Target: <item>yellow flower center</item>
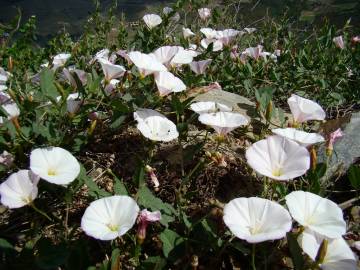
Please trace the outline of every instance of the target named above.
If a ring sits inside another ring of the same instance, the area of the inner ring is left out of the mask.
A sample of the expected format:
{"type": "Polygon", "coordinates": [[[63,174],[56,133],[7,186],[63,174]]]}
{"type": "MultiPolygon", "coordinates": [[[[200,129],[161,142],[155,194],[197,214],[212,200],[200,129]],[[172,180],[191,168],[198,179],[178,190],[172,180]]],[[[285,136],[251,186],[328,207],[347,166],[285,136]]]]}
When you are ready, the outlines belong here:
{"type": "Polygon", "coordinates": [[[111,230],[109,231],[116,232],[117,232],[119,227],[119,225],[107,224],[107,227],[111,230]]]}
{"type": "Polygon", "coordinates": [[[51,176],[55,176],[57,173],[55,169],[51,168],[49,168],[48,171],[48,175],[51,176]]]}
{"type": "Polygon", "coordinates": [[[283,170],[280,168],[276,168],[272,170],[272,175],[278,177],[282,175],[283,174],[283,170]]]}

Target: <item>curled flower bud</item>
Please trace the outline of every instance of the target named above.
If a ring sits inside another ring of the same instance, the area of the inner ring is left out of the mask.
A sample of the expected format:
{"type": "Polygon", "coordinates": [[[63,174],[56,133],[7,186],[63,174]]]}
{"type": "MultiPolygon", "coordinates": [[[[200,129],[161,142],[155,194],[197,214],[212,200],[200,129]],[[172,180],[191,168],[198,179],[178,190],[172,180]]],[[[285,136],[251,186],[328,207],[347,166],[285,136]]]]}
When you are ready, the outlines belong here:
{"type": "Polygon", "coordinates": [[[159,188],[160,184],[157,177],[155,173],[155,169],[151,167],[148,165],[146,165],[145,168],[145,170],[148,174],[151,179],[152,183],[153,182],[155,190],[157,191],[159,188]]]}
{"type": "Polygon", "coordinates": [[[137,234],[138,243],[141,244],[143,243],[146,237],[146,231],[147,227],[150,222],[156,222],[160,220],[161,219],[161,215],[160,211],[157,211],[151,212],[146,209],[145,209],[140,212],[140,213],[137,220],[138,225],[138,229],[137,234]]]}
{"type": "Polygon", "coordinates": [[[333,132],[329,135],[329,139],[327,145],[326,152],[327,156],[331,156],[333,151],[333,146],[334,144],[337,139],[343,137],[344,135],[340,128],[339,128],[333,132]]]}
{"type": "Polygon", "coordinates": [[[6,167],[10,167],[13,163],[14,159],[13,155],[4,150],[0,156],[0,164],[6,167]]]}

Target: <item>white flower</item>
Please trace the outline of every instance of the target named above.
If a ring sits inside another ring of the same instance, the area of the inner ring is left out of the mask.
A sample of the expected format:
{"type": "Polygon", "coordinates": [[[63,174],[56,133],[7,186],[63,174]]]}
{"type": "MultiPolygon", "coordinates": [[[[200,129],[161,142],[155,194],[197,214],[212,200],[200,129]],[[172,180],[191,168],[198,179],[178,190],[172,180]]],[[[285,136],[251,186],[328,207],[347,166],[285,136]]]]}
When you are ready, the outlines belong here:
{"type": "Polygon", "coordinates": [[[213,43],[213,47],[212,51],[214,52],[221,51],[223,48],[223,44],[220,40],[214,39],[210,39],[206,38],[201,40],[201,43],[200,43],[203,48],[207,49],[210,44],[213,43]]]}
{"type": "Polygon", "coordinates": [[[195,35],[196,34],[192,32],[190,28],[185,28],[183,27],[182,29],[183,37],[186,39],[190,37],[195,35]]]}
{"type": "Polygon", "coordinates": [[[65,64],[71,56],[71,54],[65,53],[61,53],[59,54],[55,56],[54,56],[52,64],[53,64],[53,68],[55,69],[59,67],[64,66],[65,64]]]}
{"type": "Polygon", "coordinates": [[[178,52],[180,50],[184,50],[184,48],[180,46],[164,46],[155,50],[153,53],[149,54],[150,56],[155,57],[157,61],[166,66],[169,66],[172,59],[178,52]]]}
{"type": "Polygon", "coordinates": [[[2,104],[2,108],[8,115],[8,120],[18,117],[20,114],[20,110],[16,103],[11,100],[12,101],[7,103],[3,105],[2,104]]]}
{"type": "Polygon", "coordinates": [[[254,143],[251,147],[247,149],[246,154],[247,162],[254,170],[263,175],[273,179],[283,181],[298,177],[306,173],[310,166],[310,155],[308,151],[305,147],[299,145],[295,142],[280,136],[275,135],[254,143]]]}
{"type": "Polygon", "coordinates": [[[173,13],[173,9],[170,7],[166,6],[165,8],[164,6],[162,13],[163,11],[163,14],[167,15],[171,13],[172,11],[173,13]]]}
{"type": "Polygon", "coordinates": [[[296,123],[301,123],[305,122],[309,120],[324,120],[326,116],[325,112],[318,103],[308,99],[306,99],[294,94],[291,95],[291,96],[287,101],[294,119],[296,123]]]}
{"type": "Polygon", "coordinates": [[[10,208],[19,208],[24,206],[30,203],[37,197],[38,191],[37,184],[39,180],[39,177],[35,175],[35,174],[28,170],[21,170],[17,172],[10,175],[7,180],[0,185],[0,189],[1,203],[6,206],[10,208]]]}
{"type": "Polygon", "coordinates": [[[287,232],[291,230],[292,222],[290,215],[286,209],[279,204],[266,199],[255,197],[249,198],[237,198],[230,201],[224,208],[224,221],[227,226],[235,236],[250,243],[256,243],[271,240],[275,240],[283,238],[287,232]]]}
{"type": "Polygon", "coordinates": [[[119,65],[115,65],[113,64],[109,61],[107,59],[99,58],[98,61],[101,65],[105,77],[105,81],[109,82],[110,81],[113,79],[119,78],[119,77],[123,76],[126,70],[123,66],[119,65]]]}
{"type": "Polygon", "coordinates": [[[109,49],[105,48],[106,49],[103,49],[96,53],[92,60],[91,59],[90,64],[93,64],[96,60],[101,59],[109,60],[107,59],[109,59],[109,55],[110,53],[109,49]]]}
{"type": "Polygon", "coordinates": [[[329,238],[337,238],[346,233],[346,224],[343,218],[343,214],[341,208],[335,203],[330,200],[309,192],[299,191],[294,191],[285,197],[289,211],[293,218],[301,225],[329,238]]]}
{"type": "Polygon", "coordinates": [[[279,128],[277,129],[273,129],[272,132],[277,135],[282,136],[294,141],[303,146],[307,147],[311,145],[325,141],[324,137],[317,133],[310,133],[295,129],[296,128],[287,128],[281,129],[283,128],[279,128]]]}
{"type": "Polygon", "coordinates": [[[80,172],[80,164],[72,154],[66,150],[62,148],[58,147],[49,147],[47,148],[39,148],[32,151],[30,157],[30,168],[34,173],[38,175],[43,179],[51,183],[61,185],[65,185],[70,183],[77,178],[80,172]]]}
{"type": "Polygon", "coordinates": [[[255,47],[250,47],[245,49],[244,53],[248,55],[250,57],[256,60],[258,60],[261,55],[262,57],[262,53],[263,47],[262,45],[259,45],[255,47]]]}
{"type": "Polygon", "coordinates": [[[138,122],[137,127],[144,137],[154,141],[159,141],[168,142],[177,138],[179,134],[174,123],[161,114],[153,110],[149,109],[138,109],[134,114],[134,119],[138,122]]]}
{"type": "Polygon", "coordinates": [[[195,73],[198,74],[204,74],[206,70],[206,69],[210,64],[212,61],[212,59],[205,59],[207,60],[197,61],[191,62],[189,65],[191,70],[195,73]]]}
{"type": "Polygon", "coordinates": [[[193,103],[190,105],[190,109],[199,114],[206,113],[214,113],[220,111],[226,112],[230,112],[232,111],[232,107],[216,102],[208,101],[203,101],[199,102],[193,103]]]}
{"type": "Polygon", "coordinates": [[[215,129],[215,131],[221,135],[225,135],[231,131],[241,126],[249,124],[248,123],[248,119],[244,116],[242,114],[231,112],[227,112],[219,111],[221,112],[211,113],[206,113],[200,114],[198,120],[202,123],[206,125],[208,125],[215,129]]]}
{"type": "Polygon", "coordinates": [[[170,62],[170,64],[172,67],[176,67],[180,66],[184,64],[188,64],[192,62],[194,57],[195,57],[199,54],[196,51],[192,50],[182,49],[181,47],[175,55],[170,62]]]}
{"type": "Polygon", "coordinates": [[[0,85],[0,92],[8,89],[9,88],[5,85],[0,85]]]}
{"type": "Polygon", "coordinates": [[[325,254],[323,260],[320,265],[320,268],[324,270],[354,270],[358,269],[356,259],[352,251],[344,239],[341,237],[333,239],[327,239],[320,235],[310,230],[306,230],[299,236],[298,241],[303,250],[311,259],[315,261],[320,247],[325,238],[328,242],[325,254]]]}
{"type": "Polygon", "coordinates": [[[215,39],[217,36],[217,31],[211,28],[201,28],[200,31],[202,33],[205,35],[206,39],[215,39]]]}
{"type": "Polygon", "coordinates": [[[160,24],[161,24],[162,20],[160,16],[156,14],[148,14],[143,17],[143,20],[149,29],[151,29],[155,27],[160,24]]]}
{"type": "Polygon", "coordinates": [[[67,98],[67,111],[71,114],[75,114],[80,108],[83,102],[84,101],[80,99],[80,94],[78,93],[72,93],[74,94],[69,94],[67,98]]]}
{"type": "Polygon", "coordinates": [[[224,44],[222,45],[229,45],[236,37],[236,36],[240,34],[240,31],[232,29],[226,29],[222,31],[217,31],[216,34],[215,38],[224,44]]]}
{"type": "Polygon", "coordinates": [[[110,196],[93,201],[87,208],[81,220],[81,227],[87,235],[102,240],[112,240],[123,235],[132,228],[136,221],[139,212],[139,208],[135,200],[128,196],[110,196]]]}
{"type": "Polygon", "coordinates": [[[164,96],[170,93],[175,92],[181,92],[185,90],[186,90],[186,86],[182,81],[182,80],[175,76],[171,73],[167,71],[165,71],[161,72],[155,73],[155,81],[160,94],[160,96],[164,96]]]}
{"type": "Polygon", "coordinates": [[[198,13],[201,19],[203,20],[207,20],[211,15],[211,10],[208,8],[200,8],[199,10],[198,8],[198,13]]]}
{"type": "Polygon", "coordinates": [[[342,36],[338,36],[333,38],[333,43],[334,41],[335,46],[341,49],[344,49],[345,47],[344,41],[342,36]]]}
{"type": "Polygon", "coordinates": [[[248,27],[244,28],[245,31],[250,34],[256,31],[256,28],[246,28],[248,27]]]}
{"type": "Polygon", "coordinates": [[[144,77],[150,74],[157,72],[163,71],[167,71],[167,68],[161,63],[153,56],[145,54],[142,53],[137,51],[133,51],[128,54],[128,55],[130,59],[138,69],[142,77],[143,76],[144,77]]]}

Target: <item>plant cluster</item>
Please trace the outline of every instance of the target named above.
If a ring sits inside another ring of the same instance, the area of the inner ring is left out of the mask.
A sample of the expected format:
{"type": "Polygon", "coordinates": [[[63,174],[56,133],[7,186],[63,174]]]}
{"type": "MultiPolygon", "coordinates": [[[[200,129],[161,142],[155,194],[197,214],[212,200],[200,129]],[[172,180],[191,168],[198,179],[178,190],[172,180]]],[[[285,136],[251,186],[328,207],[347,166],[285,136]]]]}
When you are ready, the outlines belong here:
{"type": "MultiPolygon", "coordinates": [[[[128,31],[125,20],[116,21],[111,9],[108,17],[104,19],[97,10],[89,19],[82,36],[75,42],[66,32],[53,39],[45,49],[33,48],[34,17],[20,29],[24,34],[13,40],[5,40],[1,47],[0,56],[3,66],[0,71],[0,120],[1,170],[0,199],[3,206],[0,227],[1,268],[10,269],[140,269],[230,269],[239,266],[246,269],[356,269],[357,257],[343,237],[350,232],[354,240],[359,240],[358,228],[334,201],[327,198],[335,184],[322,180],[333,154],[333,145],[344,135],[340,128],[326,134],[318,127],[326,122],[327,113],[321,105],[357,105],[360,91],[355,87],[359,79],[360,37],[351,37],[349,23],[340,32],[328,25],[317,31],[297,37],[285,21],[279,24],[269,20],[263,26],[239,28],[219,21],[230,12],[193,0],[177,2],[173,8],[166,7],[159,14],[146,14],[135,31],[128,31]],[[237,93],[254,100],[253,114],[244,114],[233,100],[210,99],[209,95],[229,95],[237,93]],[[321,148],[325,148],[326,162],[318,162],[317,157],[321,148]]],[[[351,185],[358,195],[360,171],[355,165],[351,170],[351,185]]],[[[359,242],[355,241],[353,249],[358,250],[359,242]]]]}

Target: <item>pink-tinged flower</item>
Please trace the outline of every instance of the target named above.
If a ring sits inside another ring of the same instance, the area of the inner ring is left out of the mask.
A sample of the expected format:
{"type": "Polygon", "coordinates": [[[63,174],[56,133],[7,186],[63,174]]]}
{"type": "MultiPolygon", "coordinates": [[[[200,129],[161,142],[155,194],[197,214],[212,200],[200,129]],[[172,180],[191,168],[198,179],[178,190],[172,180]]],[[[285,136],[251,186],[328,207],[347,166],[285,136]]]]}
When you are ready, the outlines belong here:
{"type": "Polygon", "coordinates": [[[355,43],[360,43],[360,36],[355,36],[351,39],[352,43],[357,44],[355,43]]]}
{"type": "Polygon", "coordinates": [[[162,46],[164,47],[160,47],[151,53],[150,56],[155,57],[156,60],[167,67],[170,67],[170,62],[174,57],[180,50],[184,50],[184,48],[180,46],[162,46]]]}
{"type": "Polygon", "coordinates": [[[203,20],[207,20],[211,15],[211,10],[208,8],[200,8],[199,10],[198,8],[198,13],[202,21],[203,20]]]}
{"type": "Polygon", "coordinates": [[[212,59],[205,59],[207,60],[198,61],[194,61],[189,64],[191,70],[195,73],[199,75],[200,74],[204,74],[207,68],[210,64],[212,61],[212,59]]]}
{"type": "Polygon", "coordinates": [[[292,114],[296,123],[301,123],[305,122],[309,120],[324,120],[326,115],[325,112],[319,104],[311,100],[303,98],[297,95],[293,94],[292,93],[291,97],[287,100],[292,114]]]}
{"type": "Polygon", "coordinates": [[[145,171],[148,173],[150,178],[154,185],[154,188],[157,189],[159,188],[160,184],[157,177],[155,173],[155,169],[148,165],[145,166],[145,171]]]}
{"type": "Polygon", "coordinates": [[[75,89],[77,89],[77,85],[76,80],[74,76],[77,76],[83,86],[86,85],[87,81],[87,74],[85,71],[77,69],[70,69],[64,68],[63,70],[63,74],[65,78],[71,86],[75,89]]]}
{"type": "Polygon", "coordinates": [[[13,163],[14,159],[14,156],[10,153],[8,153],[8,152],[4,150],[0,156],[0,164],[6,167],[10,167],[13,163]]]}
{"type": "Polygon", "coordinates": [[[223,48],[223,43],[219,40],[215,39],[211,39],[205,38],[206,39],[202,39],[200,45],[201,43],[201,46],[205,49],[207,49],[210,44],[213,43],[213,47],[212,51],[214,52],[221,51],[223,48]]]}
{"type": "Polygon", "coordinates": [[[248,55],[250,57],[256,60],[258,60],[262,55],[263,46],[261,45],[259,45],[255,47],[250,47],[246,49],[245,49],[244,53],[248,55]]]}
{"type": "Polygon", "coordinates": [[[238,35],[242,32],[239,31],[234,29],[226,29],[222,31],[217,31],[216,34],[215,38],[221,42],[224,44],[222,45],[229,45],[236,37],[238,35]]]}
{"type": "Polygon", "coordinates": [[[89,63],[91,64],[95,63],[98,59],[103,59],[108,60],[109,58],[109,53],[110,53],[109,49],[105,48],[106,49],[103,49],[96,53],[95,55],[89,63]]]}
{"type": "Polygon", "coordinates": [[[306,173],[310,166],[310,155],[308,151],[305,147],[299,145],[295,142],[283,137],[275,135],[259,141],[253,144],[246,150],[246,158],[249,165],[257,172],[274,180],[285,181],[298,177],[306,173]]]}
{"type": "Polygon", "coordinates": [[[55,69],[55,70],[59,67],[61,67],[65,65],[68,60],[71,56],[71,54],[65,53],[61,53],[59,54],[54,56],[52,64],[53,64],[53,69],[55,69]]]}
{"type": "Polygon", "coordinates": [[[165,71],[167,71],[167,68],[154,57],[154,56],[142,53],[138,51],[133,51],[128,54],[128,55],[130,59],[138,69],[141,76],[142,77],[152,74],[156,72],[165,71]]]}
{"type": "Polygon", "coordinates": [[[329,135],[328,144],[327,142],[327,147],[326,151],[329,156],[332,154],[334,144],[336,140],[344,136],[344,134],[340,128],[339,128],[333,132],[329,135]]]}
{"type": "Polygon", "coordinates": [[[145,240],[146,236],[146,231],[148,224],[152,222],[156,222],[161,220],[161,215],[160,211],[156,211],[152,212],[147,210],[148,209],[143,209],[140,213],[137,220],[138,225],[137,238],[140,244],[145,240]]]}
{"type": "Polygon", "coordinates": [[[155,82],[159,91],[160,95],[160,96],[164,96],[174,92],[181,92],[185,90],[186,90],[186,86],[183,82],[182,80],[175,76],[171,73],[167,71],[161,71],[163,72],[159,72],[155,73],[155,82]]]}
{"type": "Polygon", "coordinates": [[[119,50],[115,53],[127,61],[128,64],[132,64],[132,62],[126,50],[119,50]]]}
{"type": "Polygon", "coordinates": [[[235,60],[238,59],[240,55],[238,51],[238,46],[236,45],[232,47],[231,50],[230,55],[231,59],[235,60]]]}
{"type": "Polygon", "coordinates": [[[101,65],[104,74],[104,78],[107,83],[111,80],[114,79],[116,79],[123,76],[126,70],[123,66],[119,65],[115,65],[113,64],[108,60],[101,58],[99,58],[98,61],[101,65]]]}
{"type": "Polygon", "coordinates": [[[333,38],[333,43],[334,41],[335,46],[341,49],[344,49],[345,47],[344,41],[342,36],[338,36],[333,38]]]}

